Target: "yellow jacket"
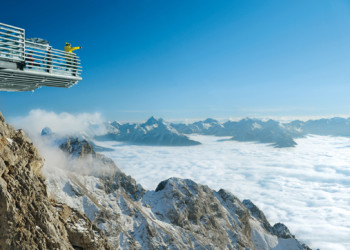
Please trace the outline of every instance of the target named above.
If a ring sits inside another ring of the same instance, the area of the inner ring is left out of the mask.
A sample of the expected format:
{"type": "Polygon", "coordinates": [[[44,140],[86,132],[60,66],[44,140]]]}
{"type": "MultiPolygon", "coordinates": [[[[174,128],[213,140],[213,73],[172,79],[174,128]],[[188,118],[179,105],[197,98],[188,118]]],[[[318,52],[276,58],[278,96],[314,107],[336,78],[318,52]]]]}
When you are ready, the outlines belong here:
{"type": "Polygon", "coordinates": [[[71,47],[70,45],[66,45],[64,48],[65,51],[71,53],[75,50],[81,49],[81,47],[71,47]]]}

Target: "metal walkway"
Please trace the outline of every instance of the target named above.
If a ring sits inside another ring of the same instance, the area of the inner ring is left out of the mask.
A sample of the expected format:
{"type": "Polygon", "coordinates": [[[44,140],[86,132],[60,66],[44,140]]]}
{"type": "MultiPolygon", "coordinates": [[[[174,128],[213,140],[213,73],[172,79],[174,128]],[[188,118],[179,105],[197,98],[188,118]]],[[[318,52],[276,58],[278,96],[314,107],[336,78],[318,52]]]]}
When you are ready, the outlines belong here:
{"type": "Polygon", "coordinates": [[[25,30],[20,28],[0,23],[0,90],[7,91],[32,91],[42,86],[59,87],[69,88],[78,82],[82,80],[81,75],[82,69],[79,58],[75,53],[70,53],[52,48],[49,44],[29,41],[25,39],[25,30]]]}

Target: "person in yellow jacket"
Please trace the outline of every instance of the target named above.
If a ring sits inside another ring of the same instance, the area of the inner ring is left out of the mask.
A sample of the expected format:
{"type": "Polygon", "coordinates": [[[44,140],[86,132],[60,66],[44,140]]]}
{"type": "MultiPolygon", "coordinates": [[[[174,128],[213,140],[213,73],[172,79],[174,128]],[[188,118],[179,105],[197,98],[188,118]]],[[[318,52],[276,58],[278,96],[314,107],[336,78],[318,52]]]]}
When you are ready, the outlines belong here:
{"type": "Polygon", "coordinates": [[[71,47],[71,44],[70,43],[66,43],[65,47],[64,48],[65,51],[71,53],[75,50],[81,49],[83,47],[71,47]]]}
{"type": "Polygon", "coordinates": [[[75,75],[76,77],[77,71],[77,62],[75,54],[72,52],[75,50],[81,49],[83,47],[71,47],[71,44],[67,42],[64,48],[64,49],[66,53],[67,71],[69,67],[73,69],[73,75],[75,75]]]}

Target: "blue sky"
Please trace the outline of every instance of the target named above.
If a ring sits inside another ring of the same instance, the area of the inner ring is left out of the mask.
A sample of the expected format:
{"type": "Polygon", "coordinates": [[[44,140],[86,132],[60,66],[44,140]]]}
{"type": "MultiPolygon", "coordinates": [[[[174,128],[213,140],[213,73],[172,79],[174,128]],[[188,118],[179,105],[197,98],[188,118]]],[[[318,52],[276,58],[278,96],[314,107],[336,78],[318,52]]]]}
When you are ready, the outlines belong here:
{"type": "Polygon", "coordinates": [[[143,120],[153,115],[167,119],[181,119],[214,117],[219,118],[254,116],[311,116],[348,115],[350,108],[350,2],[341,0],[245,1],[159,1],[153,0],[125,1],[74,1],[65,3],[61,1],[6,1],[2,5],[0,22],[25,28],[27,37],[40,37],[48,40],[55,48],[63,49],[65,42],[71,42],[73,46],[84,46],[77,54],[81,57],[84,69],[82,82],[70,89],[42,88],[34,92],[22,93],[0,92],[0,111],[6,116],[26,115],[30,110],[38,108],[56,112],[80,113],[85,112],[99,112],[109,120],[143,120]]]}

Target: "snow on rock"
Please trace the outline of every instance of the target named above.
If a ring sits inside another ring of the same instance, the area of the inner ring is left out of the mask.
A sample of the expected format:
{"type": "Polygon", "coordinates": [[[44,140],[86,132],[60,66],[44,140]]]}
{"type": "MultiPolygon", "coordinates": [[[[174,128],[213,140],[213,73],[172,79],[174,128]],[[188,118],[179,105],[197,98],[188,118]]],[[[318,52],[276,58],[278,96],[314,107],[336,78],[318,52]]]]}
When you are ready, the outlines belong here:
{"type": "Polygon", "coordinates": [[[100,136],[96,136],[96,139],[110,140],[123,141],[140,144],[147,145],[177,146],[184,146],[197,145],[201,143],[189,139],[186,135],[180,134],[177,130],[173,128],[162,119],[158,119],[158,120],[152,117],[142,124],[122,124],[115,122],[110,123],[108,126],[108,133],[104,135],[100,136]]]}
{"type": "Polygon", "coordinates": [[[179,131],[179,132],[187,134],[197,133],[197,134],[221,136],[232,136],[232,140],[243,141],[254,141],[264,143],[269,143],[276,147],[294,147],[296,144],[293,139],[303,135],[296,131],[294,127],[289,126],[288,129],[278,122],[272,120],[264,121],[257,119],[246,118],[239,121],[228,121],[222,124],[216,120],[208,118],[204,121],[195,122],[191,124],[177,124],[173,123],[170,125],[179,131]]]}
{"type": "Polygon", "coordinates": [[[7,124],[0,112],[0,249],[7,249],[112,249],[105,235],[82,213],[56,201],[49,196],[42,171],[44,164],[44,160],[32,143],[22,130],[16,130],[11,126],[7,124]]]}
{"type": "MultiPolygon", "coordinates": [[[[56,199],[66,203],[83,212],[106,234],[109,240],[116,249],[221,249],[284,249],[307,249],[307,247],[301,244],[293,237],[286,237],[288,231],[282,226],[276,226],[273,230],[266,220],[263,214],[258,208],[254,209],[254,204],[250,202],[241,203],[239,199],[229,192],[224,190],[215,191],[206,186],[195,183],[191,180],[176,178],[171,178],[160,183],[154,191],[146,191],[131,178],[120,171],[114,163],[93,150],[80,150],[87,146],[81,140],[81,146],[63,147],[71,161],[86,161],[86,168],[92,168],[90,172],[81,170],[70,164],[64,169],[53,173],[47,172],[49,190],[56,199]],[[83,155],[78,152],[85,151],[83,155]]],[[[79,220],[75,224],[75,230],[80,231],[79,220]]]]}

